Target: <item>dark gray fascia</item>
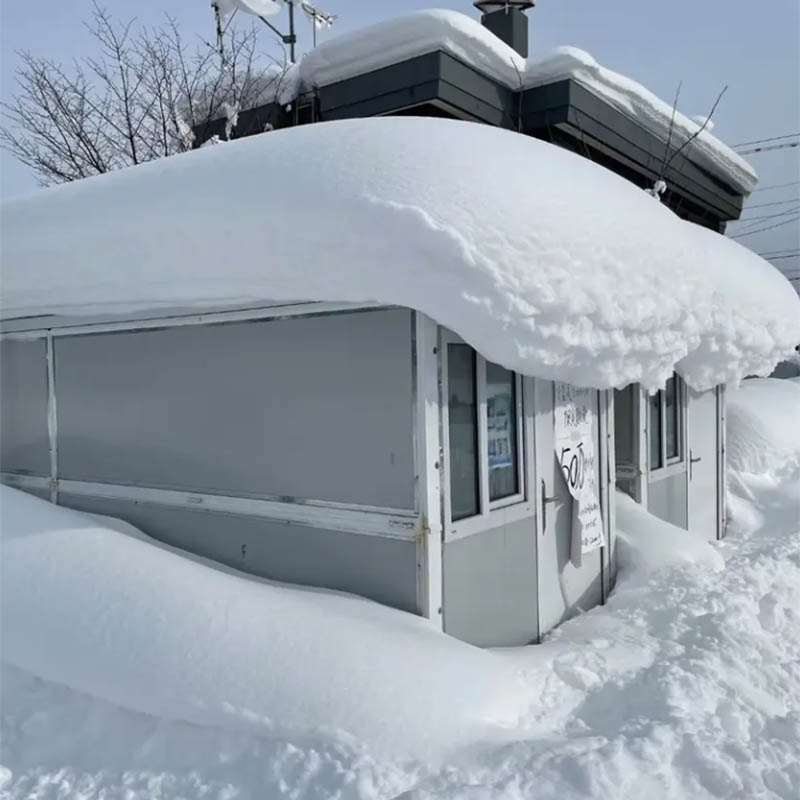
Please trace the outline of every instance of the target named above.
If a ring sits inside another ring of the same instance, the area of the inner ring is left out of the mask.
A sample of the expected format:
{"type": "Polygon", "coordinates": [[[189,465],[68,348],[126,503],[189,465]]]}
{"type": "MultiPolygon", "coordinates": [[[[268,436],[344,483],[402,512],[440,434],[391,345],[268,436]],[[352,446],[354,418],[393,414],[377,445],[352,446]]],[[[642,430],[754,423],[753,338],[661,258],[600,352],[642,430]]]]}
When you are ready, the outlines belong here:
{"type": "Polygon", "coordinates": [[[384,115],[394,113],[420,105],[436,103],[452,108],[454,116],[468,118],[505,128],[514,128],[516,124],[514,92],[443,51],[436,51],[367,73],[317,88],[320,119],[327,120],[384,115]]]}
{"type": "MultiPolygon", "coordinates": [[[[665,143],[635,122],[571,79],[522,91],[522,132],[552,141],[554,129],[567,134],[576,139],[578,152],[597,150],[614,159],[640,176],[643,185],[653,182],[660,174],[665,152],[665,143]]],[[[742,194],[692,162],[686,154],[690,149],[673,159],[664,177],[670,189],[692,204],[722,220],[737,219],[740,215],[744,199],[742,194]]],[[[680,145],[682,140],[671,147],[670,157],[680,145]]]]}

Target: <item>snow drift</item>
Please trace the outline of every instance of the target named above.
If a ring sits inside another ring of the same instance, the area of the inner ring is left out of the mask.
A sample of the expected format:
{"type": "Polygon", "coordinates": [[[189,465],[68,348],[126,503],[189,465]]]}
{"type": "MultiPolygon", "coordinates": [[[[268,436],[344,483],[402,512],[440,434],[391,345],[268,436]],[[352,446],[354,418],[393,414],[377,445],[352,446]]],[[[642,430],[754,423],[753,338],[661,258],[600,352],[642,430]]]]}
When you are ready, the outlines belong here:
{"type": "MultiPolygon", "coordinates": [[[[115,521],[88,518],[6,490],[0,496],[3,518],[2,657],[42,671],[2,665],[0,796],[10,799],[81,797],[87,800],[181,800],[192,797],[395,800],[606,800],[611,797],[693,800],[761,798],[795,800],[800,779],[800,682],[798,678],[800,583],[800,484],[776,480],[739,501],[736,511],[752,506],[751,525],[741,515],[724,542],[687,552],[691,537],[666,527],[655,532],[663,564],[634,560],[620,549],[625,566],[607,603],[560,625],[540,646],[482,653],[433,633],[422,621],[353,598],[254,581],[177,556],[115,521]],[[442,764],[411,739],[390,753],[326,730],[329,715],[366,735],[377,730],[380,741],[417,735],[427,725],[459,747],[442,764]],[[506,700],[494,701],[513,671],[524,686],[517,725],[470,743],[458,724],[505,717],[506,700]],[[276,712],[307,713],[308,737],[259,716],[270,702],[276,712]],[[210,724],[183,724],[163,717],[185,710],[210,724]],[[217,705],[221,699],[244,704],[254,715],[217,705]],[[126,703],[153,708],[155,716],[128,711],[126,703]],[[95,688],[116,696],[116,703],[96,699],[95,688]],[[402,760],[408,750],[420,751],[419,761],[402,760]],[[419,718],[404,731],[396,727],[419,718]]],[[[784,392],[780,381],[747,381],[743,393],[762,385],[760,418],[772,447],[796,426],[796,409],[767,395],[784,392]]],[[[656,520],[627,503],[636,516],[618,515],[627,535],[644,548],[656,520]]],[[[728,441],[747,438],[753,427],[728,417],[728,441]]]]}
{"type": "Polygon", "coordinates": [[[425,620],[354,596],[261,581],[157,544],[123,523],[102,521],[55,505],[0,485],[0,515],[2,542],[2,660],[39,676],[131,709],[163,717],[264,735],[323,736],[345,742],[369,741],[371,748],[401,757],[416,755],[436,758],[442,751],[516,722],[520,698],[516,677],[493,654],[462,643],[434,630],[425,620]]]}
{"type": "Polygon", "coordinates": [[[578,155],[520,134],[464,122],[415,118],[377,118],[310,125],[201,150],[47,190],[3,205],[1,316],[86,313],[290,300],[373,301],[418,309],[460,334],[487,358],[522,373],[603,388],[639,381],[650,388],[662,385],[676,365],[691,386],[702,389],[750,374],[766,374],[800,339],[800,299],[779,271],[746,248],[713,232],[685,222],[634,185],[578,155]]]}
{"type": "Polygon", "coordinates": [[[800,382],[767,378],[746,380],[737,388],[729,390],[727,397],[727,457],[729,467],[738,473],[783,475],[800,470],[800,382]]]}
{"type": "Polygon", "coordinates": [[[615,494],[615,507],[618,567],[621,575],[627,577],[634,573],[644,574],[673,565],[701,565],[716,570],[723,569],[724,560],[718,551],[707,541],[691,534],[686,530],[656,517],[626,494],[618,490],[615,494]]]}

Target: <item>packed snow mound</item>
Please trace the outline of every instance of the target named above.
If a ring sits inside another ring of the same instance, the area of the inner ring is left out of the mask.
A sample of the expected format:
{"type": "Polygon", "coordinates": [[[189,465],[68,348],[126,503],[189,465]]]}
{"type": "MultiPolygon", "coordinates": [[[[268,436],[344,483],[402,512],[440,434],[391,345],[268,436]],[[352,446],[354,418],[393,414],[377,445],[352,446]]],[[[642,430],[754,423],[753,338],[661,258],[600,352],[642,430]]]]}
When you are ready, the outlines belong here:
{"type": "Polygon", "coordinates": [[[616,534],[618,567],[621,575],[642,574],[674,565],[686,564],[701,565],[717,570],[724,568],[724,560],[721,554],[707,541],[691,534],[687,531],[657,517],[622,491],[615,491],[616,534]]]}
{"type": "Polygon", "coordinates": [[[299,300],[371,302],[416,308],[458,333],[488,359],[525,374],[605,389],[638,381],[648,388],[662,386],[675,367],[698,391],[751,374],[765,374],[800,341],[800,298],[777,269],[746,248],[711,231],[686,222],[626,180],[576,154],[517,133],[460,121],[399,117],[321,123],[244,139],[41,191],[3,205],[1,316],[87,314],[299,300]]]}
{"type": "Polygon", "coordinates": [[[519,89],[525,70],[525,59],[476,20],[466,15],[452,10],[434,9],[417,11],[332,38],[318,46],[304,56],[301,66],[302,80],[307,89],[334,83],[412,58],[441,50],[474,67],[505,85],[519,89]]]}
{"type": "MultiPolygon", "coordinates": [[[[636,121],[665,143],[669,140],[672,126],[671,145],[679,148],[702,127],[706,117],[690,118],[680,112],[673,113],[673,107],[633,80],[600,65],[589,53],[574,47],[562,46],[536,59],[528,59],[525,76],[525,87],[531,87],[569,78],[577,82],[618,110],[636,121]]],[[[684,153],[699,166],[724,180],[737,190],[748,195],[759,180],[753,167],[733,150],[711,134],[714,122],[709,122],[684,153]]]]}
{"type": "MultiPolygon", "coordinates": [[[[539,646],[505,649],[494,654],[518,673],[533,697],[517,726],[497,738],[472,742],[438,763],[425,757],[412,762],[328,735],[305,737],[278,728],[243,730],[182,723],[131,711],[6,664],[0,667],[3,696],[0,705],[0,795],[6,800],[77,797],[83,800],[184,800],[194,798],[421,800],[606,800],[610,797],[685,800],[796,800],[799,782],[800,682],[797,677],[800,648],[800,516],[797,500],[775,484],[766,495],[760,491],[751,499],[764,511],[756,526],[737,526],[718,547],[727,560],[724,571],[688,562],[641,572],[622,571],[607,604],[563,623],[539,646]]],[[[421,629],[419,638],[403,641],[413,669],[434,639],[421,629]]],[[[427,719],[429,694],[419,689],[414,712],[427,719]]],[[[252,627],[273,624],[253,608],[252,627]]],[[[216,637],[219,629],[209,628],[202,641],[216,637]]],[[[413,676],[421,688],[428,673],[413,676]]],[[[68,634],[62,632],[54,644],[61,647],[68,634]]],[[[264,680],[254,669],[252,682],[264,680]]],[[[158,638],[148,646],[164,647],[158,638]]]]}
{"type": "Polygon", "coordinates": [[[730,389],[727,395],[726,421],[727,429],[727,456],[729,468],[741,473],[782,475],[793,472],[800,472],[800,382],[770,378],[744,380],[738,388],[730,389]]]}
{"type": "Polygon", "coordinates": [[[405,758],[414,755],[437,759],[443,751],[515,723],[523,705],[516,676],[497,656],[445,636],[422,619],[357,597],[257,580],[160,545],[127,526],[105,523],[4,486],[0,486],[3,622],[0,642],[3,661],[37,676],[133,710],[166,718],[264,736],[322,737],[348,744],[367,743],[371,750],[405,758]]]}
{"type": "MultiPolygon", "coordinates": [[[[600,66],[591,55],[575,47],[563,46],[536,58],[524,58],[472,17],[452,10],[433,9],[417,11],[332,38],[308,53],[300,64],[300,90],[311,90],[436,51],[446,52],[515,91],[569,78],[573,79],[666,142],[672,125],[672,145],[680,146],[703,124],[678,112],[673,123],[672,106],[633,80],[600,66]]],[[[751,192],[757,181],[757,174],[744,159],[710,133],[714,123],[709,123],[687,152],[695,162],[743,193],[751,192]]]]}

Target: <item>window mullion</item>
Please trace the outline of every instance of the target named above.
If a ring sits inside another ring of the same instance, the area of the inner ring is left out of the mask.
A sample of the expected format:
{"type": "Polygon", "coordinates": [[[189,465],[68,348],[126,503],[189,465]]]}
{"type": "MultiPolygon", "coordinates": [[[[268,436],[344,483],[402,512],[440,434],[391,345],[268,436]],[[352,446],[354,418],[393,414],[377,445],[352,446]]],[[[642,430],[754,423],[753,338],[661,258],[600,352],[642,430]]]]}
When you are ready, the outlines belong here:
{"type": "Polygon", "coordinates": [[[527,496],[525,467],[526,463],[525,442],[525,429],[526,421],[524,411],[523,384],[522,378],[520,374],[514,372],[516,395],[515,393],[516,405],[515,411],[517,416],[517,469],[518,481],[517,488],[520,495],[527,496]]]}
{"type": "Polygon", "coordinates": [[[668,463],[667,428],[666,419],[667,421],[667,402],[665,390],[659,390],[660,398],[660,437],[661,459],[662,467],[666,467],[668,463]]]}
{"type": "Polygon", "coordinates": [[[489,513],[489,481],[488,458],[488,427],[486,394],[487,390],[486,383],[486,360],[478,354],[476,361],[476,380],[478,413],[477,417],[478,427],[478,461],[480,496],[480,514],[487,517],[489,513]]]}

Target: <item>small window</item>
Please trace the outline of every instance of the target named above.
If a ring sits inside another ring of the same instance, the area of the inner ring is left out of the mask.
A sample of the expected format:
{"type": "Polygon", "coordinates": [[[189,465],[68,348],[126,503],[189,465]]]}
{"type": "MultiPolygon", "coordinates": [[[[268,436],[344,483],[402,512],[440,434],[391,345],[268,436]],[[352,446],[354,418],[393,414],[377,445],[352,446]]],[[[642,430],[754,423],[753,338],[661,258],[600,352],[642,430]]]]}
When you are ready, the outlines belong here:
{"type": "Polygon", "coordinates": [[[459,522],[458,532],[481,530],[481,525],[488,525],[490,515],[499,509],[525,502],[524,475],[523,415],[522,410],[523,384],[519,375],[497,364],[488,362],[455,336],[446,334],[443,344],[445,359],[447,414],[446,428],[449,490],[449,522],[459,522]]]}
{"type": "Polygon", "coordinates": [[[678,384],[678,379],[674,375],[668,381],[664,392],[665,412],[665,423],[666,457],[668,461],[678,459],[680,455],[680,430],[678,384]]]}
{"type": "Polygon", "coordinates": [[[498,365],[486,362],[486,371],[487,455],[488,459],[489,489],[489,500],[493,501],[515,495],[519,492],[519,471],[518,466],[516,377],[514,373],[498,365]]]}
{"type": "Polygon", "coordinates": [[[479,511],[477,400],[476,383],[476,355],[474,350],[466,344],[449,343],[447,356],[449,423],[451,515],[453,521],[476,515],[479,511]]]}
{"type": "Polygon", "coordinates": [[[649,427],[650,469],[657,469],[663,467],[662,456],[663,433],[662,406],[662,392],[660,391],[650,396],[649,405],[649,427]]]}
{"type": "Polygon", "coordinates": [[[683,394],[681,379],[674,374],[667,382],[665,389],[650,396],[648,420],[649,428],[649,462],[651,471],[683,461],[682,446],[683,394]]]}

